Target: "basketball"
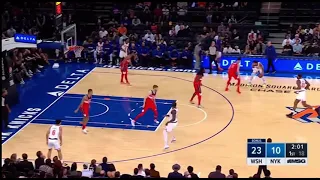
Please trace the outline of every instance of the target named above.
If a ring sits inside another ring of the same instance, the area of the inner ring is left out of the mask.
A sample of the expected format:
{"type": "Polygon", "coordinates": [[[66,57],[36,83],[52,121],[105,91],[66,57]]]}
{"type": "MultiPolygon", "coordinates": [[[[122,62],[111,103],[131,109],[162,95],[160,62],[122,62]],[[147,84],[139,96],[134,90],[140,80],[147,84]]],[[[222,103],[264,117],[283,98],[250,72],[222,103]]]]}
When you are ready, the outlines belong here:
{"type": "Polygon", "coordinates": [[[262,78],[264,74],[261,73],[257,76],[260,78],[262,78]]]}

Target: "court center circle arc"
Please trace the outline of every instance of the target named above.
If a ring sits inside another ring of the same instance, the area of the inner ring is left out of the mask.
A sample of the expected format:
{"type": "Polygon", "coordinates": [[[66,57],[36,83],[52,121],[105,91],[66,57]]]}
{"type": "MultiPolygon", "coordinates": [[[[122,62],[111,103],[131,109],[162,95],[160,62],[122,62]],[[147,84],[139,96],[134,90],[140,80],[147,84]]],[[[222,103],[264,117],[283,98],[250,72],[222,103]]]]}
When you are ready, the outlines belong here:
{"type": "MultiPolygon", "coordinates": [[[[169,151],[164,152],[152,155],[145,156],[134,158],[119,160],[111,161],[112,163],[116,163],[125,162],[143,159],[160,156],[176,152],[198,145],[207,141],[213,138],[223,132],[232,122],[233,121],[235,112],[234,107],[229,99],[225,96],[216,90],[210,87],[203,85],[201,86],[204,87],[216,93],[225,99],[230,106],[232,114],[230,119],[226,126],[216,133],[205,139],[187,146],[176,149],[169,151]]],[[[185,79],[172,76],[164,75],[149,75],[137,73],[136,75],[136,73],[133,75],[152,76],[159,76],[166,77],[174,79],[176,79],[192,83],[193,81],[185,79]]],[[[105,72],[92,72],[95,73],[104,73],[115,74],[119,74],[121,73],[105,72]]]]}

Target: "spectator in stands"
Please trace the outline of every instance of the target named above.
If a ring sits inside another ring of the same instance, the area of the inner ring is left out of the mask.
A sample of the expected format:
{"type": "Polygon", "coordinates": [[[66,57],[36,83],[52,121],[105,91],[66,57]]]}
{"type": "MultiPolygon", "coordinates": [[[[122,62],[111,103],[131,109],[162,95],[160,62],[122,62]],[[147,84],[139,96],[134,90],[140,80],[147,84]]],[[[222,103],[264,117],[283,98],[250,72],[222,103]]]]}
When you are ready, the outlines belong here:
{"type": "Polygon", "coordinates": [[[286,43],[283,47],[283,49],[282,54],[288,56],[292,56],[293,54],[293,48],[290,42],[290,38],[289,40],[286,40],[286,43]]]}
{"type": "Polygon", "coordinates": [[[108,25],[118,25],[119,24],[113,17],[112,20],[108,22],[108,25]]]}
{"type": "Polygon", "coordinates": [[[218,33],[223,32],[225,31],[226,27],[225,27],[223,22],[222,21],[218,27],[217,31],[218,33]]]}
{"type": "Polygon", "coordinates": [[[144,178],[144,176],[138,175],[139,171],[139,169],[138,168],[134,168],[134,172],[132,176],[132,178],[144,178]]]}
{"type": "Polygon", "coordinates": [[[121,36],[122,35],[125,33],[126,35],[127,31],[127,28],[123,25],[125,24],[121,24],[119,28],[118,27],[118,32],[121,36]]]}
{"type": "Polygon", "coordinates": [[[172,27],[170,31],[169,32],[169,36],[173,37],[176,36],[175,27],[172,27]]]}
{"type": "Polygon", "coordinates": [[[164,64],[163,55],[163,51],[161,51],[160,46],[156,46],[158,47],[152,51],[153,61],[153,67],[159,67],[164,64]]]}
{"type": "Polygon", "coordinates": [[[126,15],[123,20],[122,19],[121,24],[123,24],[125,26],[130,26],[132,21],[130,20],[129,19],[126,15]]]}
{"type": "Polygon", "coordinates": [[[40,151],[39,150],[36,154],[37,158],[35,161],[35,169],[39,169],[41,165],[44,165],[45,163],[45,158],[42,152],[40,151]]]}
{"type": "Polygon", "coordinates": [[[251,54],[249,55],[254,54],[255,54],[255,51],[256,45],[253,40],[252,40],[248,41],[248,42],[245,48],[245,54],[251,54]]]}
{"type": "Polygon", "coordinates": [[[255,41],[257,37],[257,35],[252,28],[251,30],[248,34],[247,38],[250,42],[251,40],[255,41]]]}
{"type": "Polygon", "coordinates": [[[179,169],[181,168],[179,164],[174,164],[172,167],[173,172],[171,172],[168,174],[168,178],[183,178],[183,175],[177,171],[181,170],[179,169]]]}
{"type": "Polygon", "coordinates": [[[170,12],[167,6],[164,6],[162,9],[163,19],[161,20],[165,21],[168,21],[170,16],[170,12]]]}
{"type": "Polygon", "coordinates": [[[287,43],[288,41],[291,46],[292,44],[292,40],[290,39],[290,35],[286,35],[286,38],[284,39],[282,43],[282,47],[284,47],[287,43]]]}
{"type": "Polygon", "coordinates": [[[96,164],[96,160],[94,159],[92,159],[90,165],[89,164],[89,169],[90,169],[94,170],[92,171],[95,172],[97,165],[96,164]]]}
{"type": "Polygon", "coordinates": [[[208,7],[208,9],[206,11],[206,17],[207,23],[211,24],[212,22],[212,18],[213,12],[211,8],[212,7],[208,7]]]}
{"type": "Polygon", "coordinates": [[[180,29],[177,34],[177,37],[187,37],[189,34],[189,30],[187,28],[186,29],[184,25],[182,25],[181,24],[180,29]]]}
{"type": "Polygon", "coordinates": [[[28,161],[28,155],[25,153],[23,153],[22,156],[22,161],[20,161],[17,165],[17,169],[18,171],[27,173],[32,170],[34,170],[34,167],[32,162],[28,161]]]}
{"type": "Polygon", "coordinates": [[[153,12],[154,14],[154,22],[160,22],[162,18],[163,13],[162,12],[162,8],[161,10],[159,3],[154,10],[153,12]]]}
{"type": "Polygon", "coordinates": [[[240,36],[238,32],[237,33],[237,29],[233,29],[232,35],[231,36],[232,40],[239,40],[240,38],[240,36]]]}
{"type": "Polygon", "coordinates": [[[184,20],[187,13],[187,8],[185,7],[183,8],[178,8],[177,14],[178,16],[178,20],[183,21],[184,20]]]}
{"type": "Polygon", "coordinates": [[[147,32],[144,37],[143,39],[150,42],[155,42],[155,38],[153,34],[152,35],[151,31],[147,31],[147,32]]]}
{"type": "Polygon", "coordinates": [[[108,160],[107,157],[103,157],[102,162],[100,165],[102,167],[102,171],[103,169],[106,173],[111,172],[117,171],[116,170],[116,169],[114,165],[115,164],[109,163],[108,164],[108,160]]]}
{"type": "Polygon", "coordinates": [[[121,175],[119,171],[116,171],[114,177],[116,178],[120,178],[121,175]]]}
{"type": "Polygon", "coordinates": [[[240,51],[239,46],[235,45],[235,49],[233,49],[232,54],[241,54],[241,49],[240,51]]]}
{"type": "Polygon", "coordinates": [[[262,40],[259,40],[255,47],[255,51],[254,49],[255,54],[259,55],[263,55],[265,51],[266,46],[263,42],[262,40]]]}
{"type": "Polygon", "coordinates": [[[137,175],[145,177],[146,175],[142,164],[138,164],[138,168],[137,166],[138,170],[138,174],[137,175]]]}
{"type": "Polygon", "coordinates": [[[150,66],[151,64],[150,57],[149,59],[150,50],[148,46],[147,47],[145,42],[142,42],[140,47],[138,49],[138,55],[141,65],[144,67],[150,66]]]}
{"type": "Polygon", "coordinates": [[[1,174],[5,174],[6,178],[15,178],[18,174],[17,175],[17,170],[15,164],[8,158],[7,157],[4,161],[4,163],[2,167],[2,171],[3,173],[1,174]]]}
{"type": "Polygon", "coordinates": [[[272,72],[273,73],[277,72],[276,71],[274,64],[274,60],[276,60],[277,56],[276,50],[275,49],[271,42],[272,41],[268,41],[267,46],[265,50],[265,54],[268,61],[268,66],[266,72],[267,73],[269,73],[270,72],[270,68],[272,68],[273,71],[272,72]]]}
{"type": "MultiPolygon", "coordinates": [[[[169,56],[171,64],[172,67],[176,67],[178,63],[178,60],[179,54],[177,50],[178,49],[174,49],[170,52],[169,56]]],[[[180,67],[180,64],[179,65],[180,67]]]]}
{"type": "Polygon", "coordinates": [[[233,51],[233,49],[230,44],[227,44],[223,49],[223,53],[226,54],[231,54],[233,51]]]}
{"type": "Polygon", "coordinates": [[[303,46],[301,45],[299,40],[296,40],[292,47],[293,49],[293,55],[297,55],[298,56],[302,55],[302,50],[303,46]]]}
{"type": "Polygon", "coordinates": [[[152,33],[156,34],[157,32],[158,34],[158,25],[156,23],[152,23],[151,27],[150,28],[152,33]]]}
{"type": "Polygon", "coordinates": [[[300,44],[302,42],[300,38],[299,39],[299,34],[296,34],[294,39],[292,41],[292,45],[296,43],[297,40],[300,44]]]}
{"type": "Polygon", "coordinates": [[[85,177],[92,178],[93,174],[93,172],[90,168],[89,170],[88,164],[84,163],[86,164],[83,164],[82,177],[85,177]]]}
{"type": "Polygon", "coordinates": [[[216,166],[216,171],[212,172],[208,175],[208,178],[226,178],[225,173],[224,175],[221,171],[222,167],[219,165],[216,166]]]}
{"type": "Polygon", "coordinates": [[[229,175],[225,178],[234,178],[233,175],[235,174],[234,169],[230,169],[229,171],[229,175]]]}
{"type": "Polygon", "coordinates": [[[198,175],[193,172],[193,170],[194,170],[192,166],[188,166],[187,169],[188,170],[184,173],[184,177],[187,178],[199,178],[198,175]]]}
{"type": "Polygon", "coordinates": [[[151,163],[150,166],[150,177],[155,178],[160,178],[160,174],[158,170],[157,172],[155,169],[155,164],[151,163]]]}
{"type": "Polygon", "coordinates": [[[6,33],[8,34],[6,34],[8,38],[10,38],[14,36],[15,33],[16,35],[16,30],[12,27],[14,26],[10,26],[10,27],[7,31],[6,33]]]}
{"type": "Polygon", "coordinates": [[[139,26],[141,24],[141,20],[138,18],[136,17],[138,16],[134,16],[134,18],[132,20],[132,25],[135,26],[139,26]]]}
{"type": "Polygon", "coordinates": [[[312,40],[313,39],[313,35],[311,34],[309,29],[306,29],[305,33],[304,33],[301,35],[303,40],[303,42],[308,42],[312,40]]]}
{"type": "Polygon", "coordinates": [[[228,23],[236,24],[237,22],[236,17],[235,19],[234,15],[231,15],[231,16],[228,21],[228,23]]]}

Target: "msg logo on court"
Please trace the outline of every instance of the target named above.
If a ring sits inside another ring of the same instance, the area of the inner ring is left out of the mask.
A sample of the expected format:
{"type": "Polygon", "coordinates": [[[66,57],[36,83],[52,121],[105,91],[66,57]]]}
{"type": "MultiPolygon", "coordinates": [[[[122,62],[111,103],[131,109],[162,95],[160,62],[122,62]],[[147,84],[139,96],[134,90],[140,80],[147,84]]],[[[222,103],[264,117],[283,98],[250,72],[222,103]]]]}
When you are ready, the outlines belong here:
{"type": "MultiPolygon", "coordinates": [[[[302,123],[316,123],[320,124],[320,116],[317,111],[312,109],[306,108],[297,108],[296,110],[297,112],[292,118],[302,123]]],[[[287,107],[288,109],[293,110],[293,108],[291,107],[287,107]]],[[[319,108],[320,106],[316,107],[319,108]]]]}

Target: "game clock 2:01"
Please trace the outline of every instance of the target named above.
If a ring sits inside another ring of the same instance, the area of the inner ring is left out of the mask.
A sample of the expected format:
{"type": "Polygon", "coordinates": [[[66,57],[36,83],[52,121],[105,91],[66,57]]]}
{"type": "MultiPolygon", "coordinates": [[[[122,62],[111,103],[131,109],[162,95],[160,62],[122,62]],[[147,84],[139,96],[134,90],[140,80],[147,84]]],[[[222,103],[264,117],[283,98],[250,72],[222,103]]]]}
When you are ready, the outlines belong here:
{"type": "Polygon", "coordinates": [[[308,150],[307,143],[287,143],[286,146],[286,157],[307,157],[308,155],[308,150]]]}

